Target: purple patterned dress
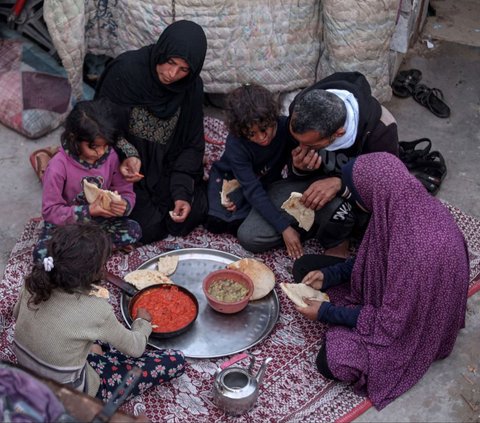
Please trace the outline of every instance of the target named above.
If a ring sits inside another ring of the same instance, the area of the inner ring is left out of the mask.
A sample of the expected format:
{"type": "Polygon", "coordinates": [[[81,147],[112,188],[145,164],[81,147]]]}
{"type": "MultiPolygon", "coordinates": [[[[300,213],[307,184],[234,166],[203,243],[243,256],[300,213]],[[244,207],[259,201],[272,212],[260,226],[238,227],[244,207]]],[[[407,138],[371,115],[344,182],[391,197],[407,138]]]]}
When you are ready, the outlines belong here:
{"type": "Polygon", "coordinates": [[[355,329],[338,326],[331,327],[326,334],[327,359],[330,370],[336,378],[353,384],[356,392],[366,394],[378,410],[383,408],[419,381],[433,361],[447,357],[451,352],[459,330],[464,326],[469,276],[468,254],[464,239],[453,218],[440,201],[430,195],[398,158],[385,152],[358,156],[353,167],[353,187],[363,203],[373,213],[358,253],[352,273],[350,294],[346,299],[348,304],[363,305],[355,329]]]}

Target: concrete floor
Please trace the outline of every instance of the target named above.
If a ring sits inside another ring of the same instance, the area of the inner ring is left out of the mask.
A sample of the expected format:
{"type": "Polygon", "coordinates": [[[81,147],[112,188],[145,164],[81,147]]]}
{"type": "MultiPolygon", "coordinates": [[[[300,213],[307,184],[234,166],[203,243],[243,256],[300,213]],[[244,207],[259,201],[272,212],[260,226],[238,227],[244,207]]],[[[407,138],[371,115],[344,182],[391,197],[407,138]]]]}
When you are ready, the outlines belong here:
{"type": "MultiPolygon", "coordinates": [[[[452,111],[451,118],[439,119],[411,98],[402,99],[394,97],[386,106],[397,119],[401,140],[408,141],[423,137],[431,138],[434,150],[439,150],[445,157],[448,169],[448,174],[437,196],[457,206],[465,212],[480,219],[480,178],[479,174],[480,152],[480,82],[478,71],[480,67],[480,38],[478,44],[472,43],[470,38],[464,44],[461,37],[457,37],[450,43],[447,37],[441,41],[434,41],[434,48],[429,49],[420,41],[409,51],[400,69],[418,68],[423,72],[423,82],[430,87],[440,88],[444,93],[446,101],[452,111]]],[[[460,334],[453,352],[449,358],[434,364],[420,382],[408,392],[380,412],[371,409],[355,420],[359,422],[480,422],[480,293],[469,299],[466,328],[460,334]]],[[[0,202],[0,271],[2,275],[10,252],[25,224],[31,217],[40,215],[41,203],[41,187],[28,162],[29,153],[39,148],[58,143],[61,128],[38,140],[29,140],[5,127],[0,125],[0,172],[2,183],[0,202]]],[[[210,114],[218,115],[218,110],[206,110],[210,114]]]]}

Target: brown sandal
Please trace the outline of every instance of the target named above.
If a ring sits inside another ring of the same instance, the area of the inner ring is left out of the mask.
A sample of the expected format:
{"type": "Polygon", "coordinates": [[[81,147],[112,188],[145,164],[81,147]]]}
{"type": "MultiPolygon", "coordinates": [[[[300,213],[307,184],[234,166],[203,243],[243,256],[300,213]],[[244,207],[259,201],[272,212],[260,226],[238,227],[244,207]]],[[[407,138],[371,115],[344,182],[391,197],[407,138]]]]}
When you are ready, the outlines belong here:
{"type": "Polygon", "coordinates": [[[47,167],[48,163],[53,156],[53,155],[57,153],[59,148],[58,146],[52,146],[44,148],[35,151],[30,155],[29,159],[32,166],[41,183],[42,182],[43,176],[47,167]]]}

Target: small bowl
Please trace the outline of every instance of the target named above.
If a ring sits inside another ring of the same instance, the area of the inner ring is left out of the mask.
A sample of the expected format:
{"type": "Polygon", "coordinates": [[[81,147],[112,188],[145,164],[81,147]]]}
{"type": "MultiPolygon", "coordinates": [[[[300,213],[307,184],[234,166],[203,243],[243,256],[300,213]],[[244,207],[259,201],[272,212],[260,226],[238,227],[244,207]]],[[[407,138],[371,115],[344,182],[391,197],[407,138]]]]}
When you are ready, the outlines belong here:
{"type": "Polygon", "coordinates": [[[254,287],[251,278],[244,273],[233,269],[220,269],[207,275],[203,282],[203,290],[209,305],[215,310],[221,313],[228,314],[236,313],[244,309],[247,305],[253,293],[254,287]],[[239,283],[248,288],[248,292],[244,298],[235,302],[227,302],[219,301],[208,293],[208,290],[213,283],[219,280],[223,280],[225,279],[229,279],[239,283]]]}

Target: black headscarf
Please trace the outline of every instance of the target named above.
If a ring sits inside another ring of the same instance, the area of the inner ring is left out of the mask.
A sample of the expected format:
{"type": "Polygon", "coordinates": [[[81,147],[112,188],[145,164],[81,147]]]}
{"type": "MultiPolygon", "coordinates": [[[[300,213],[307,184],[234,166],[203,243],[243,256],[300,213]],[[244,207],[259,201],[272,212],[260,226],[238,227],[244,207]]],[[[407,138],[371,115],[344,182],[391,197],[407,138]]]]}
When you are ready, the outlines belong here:
{"type": "Polygon", "coordinates": [[[156,43],[137,50],[123,53],[109,64],[102,75],[97,87],[97,96],[108,96],[114,103],[130,106],[145,106],[158,117],[164,119],[172,116],[183,102],[184,94],[195,83],[201,72],[206,54],[207,42],[205,34],[201,26],[191,21],[182,20],[173,23],[164,30],[156,43]],[[186,61],[190,68],[190,74],[175,83],[165,85],[160,82],[156,70],[156,65],[167,62],[171,57],[177,57],[186,61]]]}

